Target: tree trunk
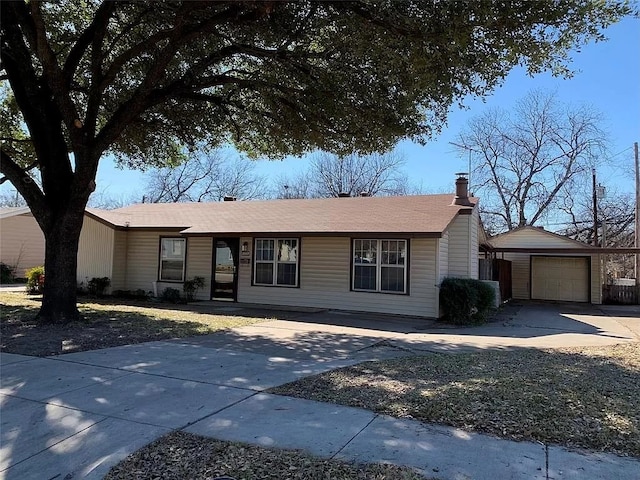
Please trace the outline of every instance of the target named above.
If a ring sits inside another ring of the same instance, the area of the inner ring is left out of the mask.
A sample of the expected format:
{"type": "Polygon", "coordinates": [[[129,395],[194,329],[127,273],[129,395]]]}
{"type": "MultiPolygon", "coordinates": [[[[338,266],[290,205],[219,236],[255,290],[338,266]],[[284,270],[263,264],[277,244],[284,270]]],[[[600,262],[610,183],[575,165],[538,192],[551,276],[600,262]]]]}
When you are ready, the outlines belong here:
{"type": "Polygon", "coordinates": [[[77,256],[80,234],[84,217],[84,209],[77,209],[80,211],[68,211],[52,222],[50,228],[44,231],[45,241],[45,277],[42,306],[37,316],[37,321],[41,325],[64,324],[81,319],[76,305],[77,299],[77,256]]]}

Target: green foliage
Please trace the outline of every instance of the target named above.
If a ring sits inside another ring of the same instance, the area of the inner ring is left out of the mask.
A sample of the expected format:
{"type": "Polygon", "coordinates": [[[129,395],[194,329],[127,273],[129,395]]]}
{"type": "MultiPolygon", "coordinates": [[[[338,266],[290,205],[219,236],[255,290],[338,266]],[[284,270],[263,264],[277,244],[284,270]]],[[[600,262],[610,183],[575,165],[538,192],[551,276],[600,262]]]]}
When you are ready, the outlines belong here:
{"type": "Polygon", "coordinates": [[[13,283],[14,281],[14,269],[10,266],[4,263],[0,262],[0,283],[13,283]]]}
{"type": "Polygon", "coordinates": [[[28,293],[35,294],[42,293],[45,279],[45,275],[44,266],[38,266],[27,270],[25,273],[27,280],[26,288],[28,293]]]}
{"type": "Polygon", "coordinates": [[[185,281],[183,284],[183,291],[186,300],[190,302],[194,300],[198,290],[205,286],[205,281],[204,277],[199,276],[195,276],[193,279],[185,281]]]}
{"type": "MultiPolygon", "coordinates": [[[[77,111],[88,132],[96,127],[102,143],[123,162],[140,167],[179,162],[186,152],[181,147],[203,141],[213,147],[230,141],[248,154],[276,157],[303,153],[316,148],[341,154],[386,150],[406,135],[421,140],[443,126],[449,107],[469,95],[484,96],[500,83],[514,66],[526,65],[530,74],[548,70],[557,75],[570,75],[568,51],[591,40],[603,40],[602,30],[631,12],[628,2],[547,2],[513,1],[506,6],[499,2],[275,2],[268,5],[261,2],[165,2],[161,5],[142,2],[115,2],[101,6],[101,2],[33,2],[33,10],[42,15],[43,35],[62,69],[46,68],[45,82],[58,82],[50,89],[77,111]],[[96,67],[103,74],[94,79],[96,67]]],[[[7,91],[3,111],[8,138],[17,138],[25,132],[20,115],[28,105],[20,103],[7,91]]],[[[13,23],[29,22],[32,9],[13,5],[2,11],[10,33],[13,23]]],[[[29,41],[27,60],[40,72],[42,59],[29,41]]],[[[31,70],[8,69],[9,77],[16,83],[31,70]]],[[[21,142],[7,142],[17,155],[26,155],[21,142]]],[[[6,35],[7,46],[17,42],[13,35],[6,35]]]]}
{"type": "Polygon", "coordinates": [[[445,278],[440,286],[440,304],[444,314],[442,320],[446,322],[461,325],[468,325],[482,323],[484,322],[488,313],[493,307],[495,299],[495,293],[491,286],[479,280],[460,278],[445,278]]]}
{"type": "Polygon", "coordinates": [[[160,296],[161,301],[171,303],[181,303],[182,299],[179,290],[172,288],[168,287],[163,290],[160,296]]]}
{"type": "Polygon", "coordinates": [[[87,287],[89,294],[94,295],[100,297],[104,295],[105,290],[109,287],[111,283],[109,277],[94,277],[88,282],[87,287]]]}
{"type": "Polygon", "coordinates": [[[141,289],[135,290],[114,290],[111,296],[119,298],[128,299],[145,300],[149,298],[149,294],[145,290],[141,289]]]}

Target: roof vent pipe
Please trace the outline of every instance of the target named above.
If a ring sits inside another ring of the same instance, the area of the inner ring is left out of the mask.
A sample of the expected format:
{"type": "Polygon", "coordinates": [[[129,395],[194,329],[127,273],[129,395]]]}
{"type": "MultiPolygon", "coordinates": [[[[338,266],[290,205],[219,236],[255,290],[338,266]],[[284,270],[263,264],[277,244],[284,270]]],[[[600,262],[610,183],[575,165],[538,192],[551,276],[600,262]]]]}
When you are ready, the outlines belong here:
{"type": "Polygon", "coordinates": [[[467,172],[460,172],[456,173],[457,177],[455,184],[456,188],[456,192],[453,203],[454,205],[467,206],[472,206],[471,202],[469,201],[468,190],[468,179],[466,178],[467,172]]]}

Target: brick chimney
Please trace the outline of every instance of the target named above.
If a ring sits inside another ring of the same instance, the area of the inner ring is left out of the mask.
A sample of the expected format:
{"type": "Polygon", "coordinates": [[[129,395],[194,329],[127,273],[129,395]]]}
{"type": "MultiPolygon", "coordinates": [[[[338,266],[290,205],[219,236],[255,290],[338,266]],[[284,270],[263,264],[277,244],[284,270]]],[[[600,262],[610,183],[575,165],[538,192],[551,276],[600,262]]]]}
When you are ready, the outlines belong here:
{"type": "Polygon", "coordinates": [[[223,199],[224,202],[236,201],[237,199],[237,197],[233,196],[224,196],[223,199]]]}
{"type": "Polygon", "coordinates": [[[466,177],[467,173],[460,172],[455,174],[458,176],[455,183],[456,187],[456,193],[454,198],[453,205],[468,206],[472,206],[468,194],[468,180],[466,177]]]}

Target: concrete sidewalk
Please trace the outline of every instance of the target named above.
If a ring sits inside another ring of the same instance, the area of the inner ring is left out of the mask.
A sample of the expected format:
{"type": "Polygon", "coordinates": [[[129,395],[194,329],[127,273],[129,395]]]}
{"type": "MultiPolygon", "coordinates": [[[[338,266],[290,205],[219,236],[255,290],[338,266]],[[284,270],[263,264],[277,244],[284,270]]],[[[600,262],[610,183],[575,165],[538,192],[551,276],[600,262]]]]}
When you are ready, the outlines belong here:
{"type": "Polygon", "coordinates": [[[345,333],[332,355],[320,339],[301,351],[293,351],[286,342],[271,343],[269,351],[252,342],[234,349],[219,346],[230,338],[215,336],[172,342],[156,342],[43,358],[0,353],[2,368],[0,383],[1,421],[0,479],[46,478],[51,479],[102,478],[110,467],[150,441],[175,429],[223,439],[284,448],[301,448],[321,456],[361,461],[382,461],[413,466],[429,476],[444,479],[573,479],[638,479],[640,461],[613,455],[574,452],[558,447],[526,442],[513,442],[484,435],[378,415],[365,410],[267,394],[262,390],[305,376],[395,353],[370,347],[381,340],[364,335],[355,339],[345,333]]]}

